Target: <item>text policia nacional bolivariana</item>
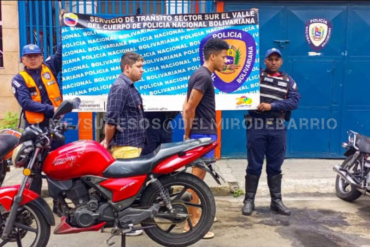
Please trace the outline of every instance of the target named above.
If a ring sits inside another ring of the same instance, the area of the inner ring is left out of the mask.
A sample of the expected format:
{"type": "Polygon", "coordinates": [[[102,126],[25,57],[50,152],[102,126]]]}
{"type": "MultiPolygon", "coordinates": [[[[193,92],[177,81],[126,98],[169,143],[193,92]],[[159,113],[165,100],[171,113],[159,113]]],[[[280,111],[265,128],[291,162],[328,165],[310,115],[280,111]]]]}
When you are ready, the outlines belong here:
{"type": "Polygon", "coordinates": [[[252,10],[248,10],[244,11],[229,12],[206,14],[192,14],[170,15],[143,15],[120,17],[110,19],[106,19],[94,16],[86,15],[79,15],[79,22],[78,27],[92,28],[106,30],[120,30],[141,29],[186,28],[201,28],[225,26],[246,25],[253,25],[258,24],[257,14],[252,10]]]}

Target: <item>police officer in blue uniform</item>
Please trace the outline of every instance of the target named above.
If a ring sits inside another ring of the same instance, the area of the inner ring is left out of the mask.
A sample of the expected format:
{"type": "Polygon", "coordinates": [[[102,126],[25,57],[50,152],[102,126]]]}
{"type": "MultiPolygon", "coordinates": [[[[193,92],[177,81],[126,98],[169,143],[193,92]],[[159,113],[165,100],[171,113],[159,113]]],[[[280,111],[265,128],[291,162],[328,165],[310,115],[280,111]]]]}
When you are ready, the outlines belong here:
{"type": "Polygon", "coordinates": [[[245,194],[244,205],[242,208],[242,215],[250,215],[255,207],[254,202],[259,180],[262,170],[264,159],[266,157],[266,166],[267,177],[271,198],[271,202],[270,209],[282,215],[290,215],[291,211],[282,203],[281,186],[282,176],[281,171],[281,167],[285,158],[286,146],[286,130],[285,121],[289,121],[292,109],[293,111],[298,107],[300,96],[297,85],[291,76],[279,70],[283,62],[282,55],[277,48],[267,50],[264,61],[267,68],[260,73],[260,104],[257,108],[257,110],[249,111],[249,115],[245,115],[245,119],[247,128],[247,154],[248,164],[245,179],[245,194]]]}
{"type": "MultiPolygon", "coordinates": [[[[45,61],[41,50],[37,45],[31,44],[24,46],[22,52],[22,61],[24,65],[24,70],[14,76],[11,83],[13,93],[19,104],[22,108],[22,111],[26,126],[33,124],[37,124],[42,130],[48,129],[50,117],[52,118],[56,109],[62,101],[61,88],[56,79],[58,74],[62,68],[62,48],[60,43],[55,54],[45,61]]],[[[39,194],[41,193],[42,181],[41,177],[35,177],[31,185],[30,189],[39,194]]],[[[65,144],[64,141],[54,139],[51,145],[51,151],[65,144]]],[[[53,199],[53,212],[60,216],[62,216],[56,199],[53,199]]]]}
{"type": "Polygon", "coordinates": [[[23,71],[15,75],[12,81],[12,89],[15,97],[22,108],[24,118],[27,126],[31,124],[37,124],[42,129],[49,127],[49,120],[53,115],[55,110],[62,100],[61,95],[61,87],[55,79],[62,68],[62,60],[61,43],[58,47],[56,53],[45,62],[41,49],[36,45],[30,44],[24,46],[22,52],[22,61],[25,66],[23,71]],[[28,83],[29,79],[33,83],[28,83]],[[38,96],[38,100],[34,97],[34,96],[38,96]],[[55,98],[51,98],[53,94],[55,98]],[[50,90],[49,87],[53,87],[50,90]],[[31,114],[25,114],[29,112],[31,114]]]}

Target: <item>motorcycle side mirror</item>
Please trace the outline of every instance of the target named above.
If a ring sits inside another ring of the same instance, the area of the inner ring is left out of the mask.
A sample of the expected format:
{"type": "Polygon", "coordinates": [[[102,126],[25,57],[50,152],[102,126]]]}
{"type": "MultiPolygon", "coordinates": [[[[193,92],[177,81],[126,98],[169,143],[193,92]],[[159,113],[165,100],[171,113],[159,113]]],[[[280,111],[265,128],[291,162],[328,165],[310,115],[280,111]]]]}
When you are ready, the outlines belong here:
{"type": "Polygon", "coordinates": [[[33,128],[31,127],[33,126],[28,126],[30,127],[26,127],[21,136],[19,142],[19,144],[27,141],[34,141],[36,140],[39,133],[33,128]]]}
{"type": "Polygon", "coordinates": [[[71,111],[74,109],[78,109],[81,101],[79,98],[75,98],[74,100],[67,100],[63,101],[54,114],[53,119],[55,119],[59,118],[63,115],[67,113],[73,112],[71,111]]]}
{"type": "Polygon", "coordinates": [[[42,134],[43,132],[39,127],[35,125],[31,125],[30,128],[35,131],[38,133],[36,134],[42,134]]]}
{"type": "Polygon", "coordinates": [[[66,100],[65,102],[64,100],[55,112],[53,118],[53,119],[57,119],[61,117],[63,115],[72,111],[73,109],[73,103],[70,101],[66,100]]]}

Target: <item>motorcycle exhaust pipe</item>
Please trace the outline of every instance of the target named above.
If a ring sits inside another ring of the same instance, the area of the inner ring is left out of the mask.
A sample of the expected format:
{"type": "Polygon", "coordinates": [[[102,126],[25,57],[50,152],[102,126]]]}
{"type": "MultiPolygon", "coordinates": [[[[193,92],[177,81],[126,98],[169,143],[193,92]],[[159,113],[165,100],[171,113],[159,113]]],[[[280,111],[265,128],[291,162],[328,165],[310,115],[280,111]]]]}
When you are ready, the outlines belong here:
{"type": "Polygon", "coordinates": [[[357,188],[362,188],[353,180],[345,169],[342,169],[340,165],[336,165],[333,167],[333,171],[334,171],[343,179],[347,182],[351,184],[352,185],[353,185],[357,188]]]}
{"type": "Polygon", "coordinates": [[[343,169],[340,165],[337,165],[333,167],[333,170],[343,179],[348,183],[352,185],[359,191],[364,194],[365,194],[369,193],[369,188],[364,187],[359,184],[355,182],[347,170],[343,169]]]}

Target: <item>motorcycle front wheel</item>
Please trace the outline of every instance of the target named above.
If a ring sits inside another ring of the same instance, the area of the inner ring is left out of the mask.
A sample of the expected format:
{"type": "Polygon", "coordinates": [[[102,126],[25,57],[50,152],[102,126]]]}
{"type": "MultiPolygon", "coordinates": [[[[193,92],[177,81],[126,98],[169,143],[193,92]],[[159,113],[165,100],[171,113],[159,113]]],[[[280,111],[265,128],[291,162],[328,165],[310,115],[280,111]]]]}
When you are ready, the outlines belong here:
{"type": "MultiPolygon", "coordinates": [[[[352,202],[359,198],[362,195],[360,191],[359,191],[353,186],[338,175],[337,174],[335,186],[336,192],[337,197],[345,201],[352,202]]],[[[359,160],[356,160],[352,163],[350,162],[353,157],[353,154],[346,158],[346,160],[342,163],[341,167],[348,170],[349,172],[354,173],[358,172],[359,166],[359,160]]]]}
{"type": "MultiPolygon", "coordinates": [[[[40,247],[46,247],[49,240],[50,234],[50,226],[47,222],[45,218],[38,208],[32,205],[25,204],[19,211],[17,215],[9,238],[4,240],[0,238],[0,246],[21,246],[40,247]]],[[[9,212],[7,212],[2,208],[1,212],[0,227],[0,236],[2,235],[9,212]]]]}
{"type": "Polygon", "coordinates": [[[141,207],[150,207],[157,202],[161,207],[157,215],[153,218],[149,218],[142,223],[142,227],[154,226],[154,227],[144,229],[147,235],[154,241],[165,246],[174,246],[178,247],[191,245],[203,238],[212,226],[216,211],[216,207],[213,195],[207,184],[197,177],[188,173],[182,173],[172,176],[166,176],[159,178],[165,192],[168,193],[172,206],[178,217],[173,217],[173,214],[166,207],[163,199],[160,195],[159,190],[152,185],[145,190],[141,198],[141,207]],[[191,215],[197,215],[196,220],[190,218],[191,215]]]}

